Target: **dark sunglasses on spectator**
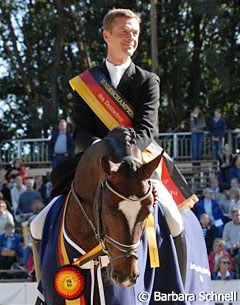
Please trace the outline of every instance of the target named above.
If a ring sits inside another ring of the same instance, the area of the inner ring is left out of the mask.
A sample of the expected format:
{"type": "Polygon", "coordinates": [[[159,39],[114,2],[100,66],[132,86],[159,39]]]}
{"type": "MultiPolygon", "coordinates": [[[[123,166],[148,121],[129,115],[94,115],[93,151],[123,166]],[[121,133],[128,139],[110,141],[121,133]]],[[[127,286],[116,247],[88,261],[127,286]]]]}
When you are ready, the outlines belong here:
{"type": "Polygon", "coordinates": [[[230,262],[228,261],[221,261],[222,264],[230,264],[230,262]]]}

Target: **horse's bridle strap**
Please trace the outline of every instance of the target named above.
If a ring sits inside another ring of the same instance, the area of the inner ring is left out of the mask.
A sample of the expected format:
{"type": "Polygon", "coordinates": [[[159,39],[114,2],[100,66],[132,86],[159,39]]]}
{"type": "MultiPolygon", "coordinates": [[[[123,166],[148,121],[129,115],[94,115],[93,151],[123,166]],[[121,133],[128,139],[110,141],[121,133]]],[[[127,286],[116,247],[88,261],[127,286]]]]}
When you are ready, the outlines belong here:
{"type": "Polygon", "coordinates": [[[146,193],[144,194],[140,197],[135,196],[131,196],[127,197],[118,192],[111,186],[107,180],[106,179],[104,183],[108,189],[113,193],[119,197],[125,200],[133,201],[134,202],[138,201],[142,201],[146,199],[152,191],[152,184],[151,180],[148,181],[149,187],[146,193]]]}

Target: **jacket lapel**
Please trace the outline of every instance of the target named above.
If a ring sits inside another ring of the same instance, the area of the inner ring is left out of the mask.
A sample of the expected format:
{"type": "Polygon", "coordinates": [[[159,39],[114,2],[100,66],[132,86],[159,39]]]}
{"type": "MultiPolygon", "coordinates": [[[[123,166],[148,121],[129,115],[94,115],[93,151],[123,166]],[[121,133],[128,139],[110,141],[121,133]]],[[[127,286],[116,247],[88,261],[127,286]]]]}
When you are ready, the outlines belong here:
{"type": "Polygon", "coordinates": [[[124,95],[127,93],[127,90],[132,83],[134,79],[134,76],[136,72],[135,65],[132,61],[130,65],[128,68],[124,73],[118,85],[117,89],[124,95]]]}

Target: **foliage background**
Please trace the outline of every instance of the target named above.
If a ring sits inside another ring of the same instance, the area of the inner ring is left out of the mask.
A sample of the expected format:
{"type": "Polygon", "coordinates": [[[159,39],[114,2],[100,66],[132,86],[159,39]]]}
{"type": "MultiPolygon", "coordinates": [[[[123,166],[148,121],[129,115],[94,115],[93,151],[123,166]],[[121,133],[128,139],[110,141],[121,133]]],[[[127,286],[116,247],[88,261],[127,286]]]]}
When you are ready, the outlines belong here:
{"type": "Polygon", "coordinates": [[[240,128],[240,83],[239,79],[240,71],[240,10],[238,0],[153,0],[149,1],[73,0],[6,0],[0,2],[1,23],[0,28],[0,115],[1,121],[0,126],[6,139],[18,137],[36,137],[47,136],[49,128],[55,127],[58,116],[68,116],[71,109],[71,90],[68,84],[68,80],[88,67],[102,62],[105,56],[105,46],[102,39],[102,20],[105,13],[113,7],[129,8],[139,12],[142,19],[140,46],[134,58],[135,63],[149,70],[155,71],[161,78],[161,106],[159,110],[159,128],[161,132],[187,130],[189,114],[195,105],[201,105],[207,119],[211,117],[215,108],[220,107],[224,112],[229,129],[240,128]]]}

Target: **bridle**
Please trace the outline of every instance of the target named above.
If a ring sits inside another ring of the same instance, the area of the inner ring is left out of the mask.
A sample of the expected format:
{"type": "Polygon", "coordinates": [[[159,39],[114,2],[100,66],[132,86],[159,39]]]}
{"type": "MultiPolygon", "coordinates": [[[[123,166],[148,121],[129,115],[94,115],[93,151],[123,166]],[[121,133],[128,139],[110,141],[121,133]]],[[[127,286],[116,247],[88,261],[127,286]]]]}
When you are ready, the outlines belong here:
{"type": "Polygon", "coordinates": [[[102,210],[103,194],[106,189],[108,190],[120,198],[126,200],[134,202],[138,201],[142,201],[146,199],[152,192],[152,183],[150,179],[148,182],[149,188],[143,195],[139,197],[134,195],[127,197],[120,193],[115,190],[110,184],[107,180],[100,183],[99,190],[99,200],[96,201],[94,210],[96,211],[95,218],[96,216],[96,222],[97,226],[95,226],[88,216],[82,205],[80,200],[76,192],[75,193],[73,182],[71,187],[71,191],[81,210],[84,216],[88,222],[93,231],[95,235],[96,240],[101,244],[103,250],[109,257],[110,261],[111,261],[125,257],[129,257],[132,256],[138,259],[138,255],[137,254],[138,248],[140,241],[136,243],[130,245],[121,243],[108,235],[104,233],[102,221],[102,210]],[[115,256],[111,256],[106,246],[107,243],[112,245],[115,248],[124,254],[115,256]]]}

